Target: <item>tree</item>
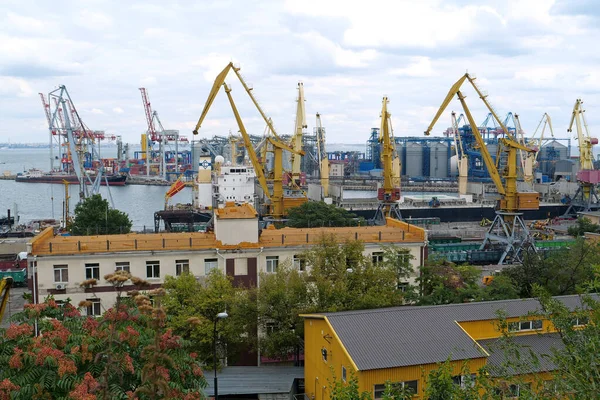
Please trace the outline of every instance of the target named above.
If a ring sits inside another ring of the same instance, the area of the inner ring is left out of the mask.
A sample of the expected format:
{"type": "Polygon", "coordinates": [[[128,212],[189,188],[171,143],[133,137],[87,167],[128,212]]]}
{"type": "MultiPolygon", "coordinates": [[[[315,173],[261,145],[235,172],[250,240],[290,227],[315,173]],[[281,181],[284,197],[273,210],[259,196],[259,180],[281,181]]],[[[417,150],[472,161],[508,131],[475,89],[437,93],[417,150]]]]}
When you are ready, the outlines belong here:
{"type": "Polygon", "coordinates": [[[175,333],[193,342],[194,349],[198,354],[200,359],[209,365],[214,367],[213,352],[213,328],[218,314],[227,311],[228,317],[218,321],[219,348],[227,348],[230,360],[235,358],[240,349],[255,348],[256,328],[257,318],[255,300],[251,299],[251,292],[241,289],[237,289],[232,286],[231,278],[226,276],[218,269],[213,269],[203,280],[199,281],[191,274],[185,273],[176,278],[168,275],[163,286],[166,291],[163,303],[169,316],[168,325],[173,329],[175,333]]]}
{"type": "Polygon", "coordinates": [[[127,214],[118,210],[109,208],[109,204],[107,200],[103,199],[100,194],[96,194],[85,199],[81,202],[77,204],[73,221],[70,227],[70,232],[75,235],[117,234],[131,232],[132,223],[127,214]]]}
{"type": "Polygon", "coordinates": [[[576,224],[568,228],[568,234],[572,236],[578,237],[583,236],[586,232],[595,233],[600,233],[600,225],[592,223],[590,219],[583,217],[579,217],[576,222],[576,224]]]}
{"type": "Polygon", "coordinates": [[[600,264],[600,248],[597,243],[587,242],[583,238],[579,238],[568,248],[555,251],[549,255],[531,252],[526,255],[523,264],[513,266],[504,270],[501,274],[510,278],[518,290],[520,297],[533,297],[533,287],[537,285],[546,289],[552,296],[572,294],[577,293],[578,286],[594,279],[594,265],[600,264]]]}
{"type": "Polygon", "coordinates": [[[260,329],[263,334],[260,338],[259,342],[262,353],[271,358],[286,360],[293,355],[297,364],[299,360],[299,355],[304,336],[304,318],[298,316],[309,308],[310,301],[308,295],[307,276],[303,273],[298,271],[289,265],[281,264],[275,273],[263,273],[260,277],[261,284],[257,291],[258,322],[260,329]]]}
{"type": "Polygon", "coordinates": [[[296,228],[317,227],[325,226],[338,227],[349,226],[366,225],[364,218],[358,218],[353,214],[342,208],[334,205],[329,205],[324,202],[309,201],[304,203],[300,206],[292,208],[288,210],[288,219],[287,226],[296,228]]]}
{"type": "Polygon", "coordinates": [[[427,265],[422,269],[422,274],[418,279],[421,289],[421,296],[417,298],[417,302],[422,305],[431,305],[455,303],[460,303],[465,301],[480,300],[482,296],[481,289],[478,283],[480,278],[480,273],[478,269],[474,267],[466,265],[458,265],[444,260],[440,262],[427,265]]]}
{"type": "MultiPolygon", "coordinates": [[[[150,292],[132,292],[133,301],[119,301],[99,318],[82,316],[79,310],[68,302],[60,304],[51,297],[41,304],[26,304],[23,312],[14,316],[12,324],[2,332],[0,344],[0,362],[4,367],[0,371],[0,398],[25,399],[39,398],[48,399],[98,400],[121,399],[203,399],[202,388],[206,386],[200,362],[190,350],[190,343],[165,328],[166,315],[159,302],[164,290],[158,289],[150,292]],[[38,336],[33,336],[36,324],[42,334],[38,336]],[[148,296],[153,296],[156,301],[153,307],[148,296]]],[[[116,286],[121,285],[132,277],[125,272],[121,271],[104,277],[116,286]]],[[[86,282],[92,286],[96,282],[86,282]]]]}

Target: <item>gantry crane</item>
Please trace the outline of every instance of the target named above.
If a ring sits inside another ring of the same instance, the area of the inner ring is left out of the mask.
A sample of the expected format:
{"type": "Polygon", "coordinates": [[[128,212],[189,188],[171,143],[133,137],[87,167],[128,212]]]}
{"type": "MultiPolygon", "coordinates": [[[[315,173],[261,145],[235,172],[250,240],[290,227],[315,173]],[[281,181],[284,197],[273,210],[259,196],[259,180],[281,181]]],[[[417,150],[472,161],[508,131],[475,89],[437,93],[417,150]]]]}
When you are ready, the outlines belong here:
{"type": "Polygon", "coordinates": [[[322,194],[323,198],[329,197],[329,170],[330,168],[328,155],[326,151],[326,141],[325,130],[322,126],[321,116],[318,112],[316,115],[316,125],[315,132],[317,148],[319,168],[320,178],[322,190],[322,194]]]}
{"type": "Polygon", "coordinates": [[[458,97],[476,140],[480,148],[482,157],[490,175],[501,197],[495,218],[487,233],[481,249],[486,249],[497,244],[504,245],[504,251],[498,263],[513,262],[522,262],[522,254],[525,249],[535,250],[534,241],[522,218],[522,211],[539,209],[539,192],[517,192],[517,154],[518,150],[529,152],[535,151],[518,142],[499,119],[497,114],[475,82],[475,78],[466,73],[452,86],[424,135],[429,135],[437,121],[455,95],[458,97]],[[460,89],[465,80],[471,84],[504,133],[504,137],[499,139],[499,148],[495,163],[489,153],[475,121],[466,103],[465,98],[460,89]]]}
{"type": "Polygon", "coordinates": [[[585,111],[582,106],[583,102],[581,99],[577,99],[574,106],[568,130],[568,132],[572,132],[573,124],[575,121],[577,133],[580,158],[580,169],[577,174],[578,188],[564,216],[575,216],[579,212],[595,211],[600,209],[600,202],[596,187],[600,181],[600,171],[594,169],[593,145],[598,144],[598,139],[590,136],[586,119],[584,113],[585,111]]]}
{"type": "Polygon", "coordinates": [[[554,133],[550,116],[546,113],[544,113],[530,140],[523,139],[522,143],[527,147],[534,149],[538,149],[538,151],[528,153],[524,162],[524,181],[532,185],[534,181],[534,171],[537,166],[537,160],[542,144],[543,144],[546,127],[548,126],[552,137],[554,137],[554,133]],[[540,127],[542,127],[539,138],[536,137],[538,131],[540,127]]]}
{"type": "Polygon", "coordinates": [[[391,119],[391,114],[387,111],[388,98],[383,96],[381,116],[381,125],[378,140],[381,146],[381,162],[383,169],[383,186],[378,189],[378,194],[379,206],[374,218],[374,223],[384,224],[386,217],[396,218],[401,221],[401,213],[398,204],[400,197],[400,161],[395,148],[395,141],[393,138],[393,133],[391,119]]]}
{"type": "Polygon", "coordinates": [[[290,185],[297,188],[300,187],[301,169],[301,165],[302,157],[299,155],[302,150],[304,129],[308,128],[307,127],[305,111],[305,104],[303,82],[298,82],[298,90],[297,109],[296,114],[294,134],[293,134],[290,147],[296,151],[291,154],[291,163],[292,169],[291,174],[290,185]]]}
{"type": "Polygon", "coordinates": [[[468,171],[468,159],[464,149],[461,136],[459,131],[458,124],[455,111],[451,113],[452,124],[452,130],[455,150],[457,158],[458,180],[458,191],[459,195],[467,195],[468,171]]]}
{"type": "Polygon", "coordinates": [[[196,136],[221,86],[223,86],[229,101],[245,145],[246,150],[254,168],[260,185],[269,202],[268,209],[268,214],[275,218],[285,217],[287,209],[298,206],[307,201],[306,197],[303,193],[289,196],[284,196],[283,183],[283,151],[304,155],[304,152],[293,149],[279,140],[271,121],[262,110],[255,99],[250,89],[246,84],[240,73],[238,67],[234,67],[233,63],[229,63],[218,75],[213,85],[193,134],[196,136]],[[269,188],[263,167],[256,154],[250,136],[247,132],[233,99],[230,86],[225,83],[225,78],[230,70],[234,71],[259,111],[273,135],[267,136],[267,143],[272,146],[274,155],[273,188],[272,193],[269,188]]]}

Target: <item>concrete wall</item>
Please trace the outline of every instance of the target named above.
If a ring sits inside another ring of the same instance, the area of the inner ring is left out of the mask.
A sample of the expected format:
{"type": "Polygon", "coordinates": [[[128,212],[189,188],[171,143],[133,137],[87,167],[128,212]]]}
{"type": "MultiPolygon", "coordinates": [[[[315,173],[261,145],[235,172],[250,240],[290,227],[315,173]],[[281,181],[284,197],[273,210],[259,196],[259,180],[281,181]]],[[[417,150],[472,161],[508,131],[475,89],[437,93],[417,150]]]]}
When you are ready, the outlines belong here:
{"type": "Polygon", "coordinates": [[[243,242],[247,242],[254,243],[258,242],[258,218],[246,219],[222,219],[217,216],[215,226],[215,233],[216,239],[226,245],[236,245],[243,242]]]}

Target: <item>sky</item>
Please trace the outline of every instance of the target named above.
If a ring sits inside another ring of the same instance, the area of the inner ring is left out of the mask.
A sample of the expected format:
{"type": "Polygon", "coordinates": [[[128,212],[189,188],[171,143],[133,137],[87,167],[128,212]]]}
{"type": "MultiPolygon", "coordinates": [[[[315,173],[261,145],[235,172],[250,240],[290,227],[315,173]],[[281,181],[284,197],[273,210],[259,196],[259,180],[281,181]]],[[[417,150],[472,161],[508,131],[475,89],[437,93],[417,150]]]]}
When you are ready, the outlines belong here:
{"type": "MultiPolygon", "coordinates": [[[[422,136],[452,84],[466,72],[473,74],[502,119],[508,111],[519,114],[525,133],[532,135],[545,111],[552,117],[556,137],[575,137],[566,132],[575,100],[582,97],[591,133],[600,135],[600,73],[597,43],[600,39],[600,5],[592,0],[500,0],[496,1],[312,0],[118,1],[106,0],[52,1],[0,0],[0,142],[48,142],[48,128],[40,97],[64,84],[87,127],[123,137],[126,142],[137,143],[147,128],[139,87],[146,87],[152,105],[166,129],[176,129],[190,139],[216,75],[230,62],[236,63],[280,135],[293,132],[298,81],[304,84],[308,130],[313,132],[316,112],[320,112],[329,143],[365,143],[372,127],[379,126],[382,96],[388,96],[395,136],[422,136]]],[[[223,136],[239,131],[225,94],[220,92],[201,128],[199,137],[223,136]]],[[[248,132],[262,136],[266,126],[233,73],[227,80],[248,132]]],[[[472,88],[464,87],[468,105],[479,123],[488,113],[472,88]]],[[[454,99],[433,130],[437,137],[450,125],[450,110],[461,111],[459,103],[454,99]]]]}

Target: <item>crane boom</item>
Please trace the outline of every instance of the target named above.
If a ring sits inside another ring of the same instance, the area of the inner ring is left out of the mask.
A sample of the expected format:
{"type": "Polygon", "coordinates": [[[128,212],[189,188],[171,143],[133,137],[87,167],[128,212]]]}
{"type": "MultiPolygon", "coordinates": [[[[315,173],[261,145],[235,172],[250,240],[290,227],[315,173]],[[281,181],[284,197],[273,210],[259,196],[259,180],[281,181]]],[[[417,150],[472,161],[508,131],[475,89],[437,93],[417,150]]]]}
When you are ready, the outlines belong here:
{"type": "MultiPolygon", "coordinates": [[[[294,134],[291,141],[291,147],[297,152],[302,151],[303,131],[307,127],[305,111],[305,104],[303,82],[298,82],[298,92],[297,107],[295,125],[294,134]]],[[[299,185],[301,170],[301,157],[296,153],[291,153],[291,164],[292,168],[291,175],[291,184],[297,186],[299,185]]]]}
{"type": "Polygon", "coordinates": [[[572,132],[573,123],[575,122],[576,126],[579,145],[580,159],[580,170],[593,170],[593,156],[592,149],[593,145],[597,143],[597,139],[592,139],[589,134],[588,126],[584,114],[585,110],[582,107],[583,102],[581,99],[577,99],[574,106],[568,130],[568,132],[572,132]],[[582,126],[582,122],[585,129],[585,134],[583,131],[582,126]]]}

